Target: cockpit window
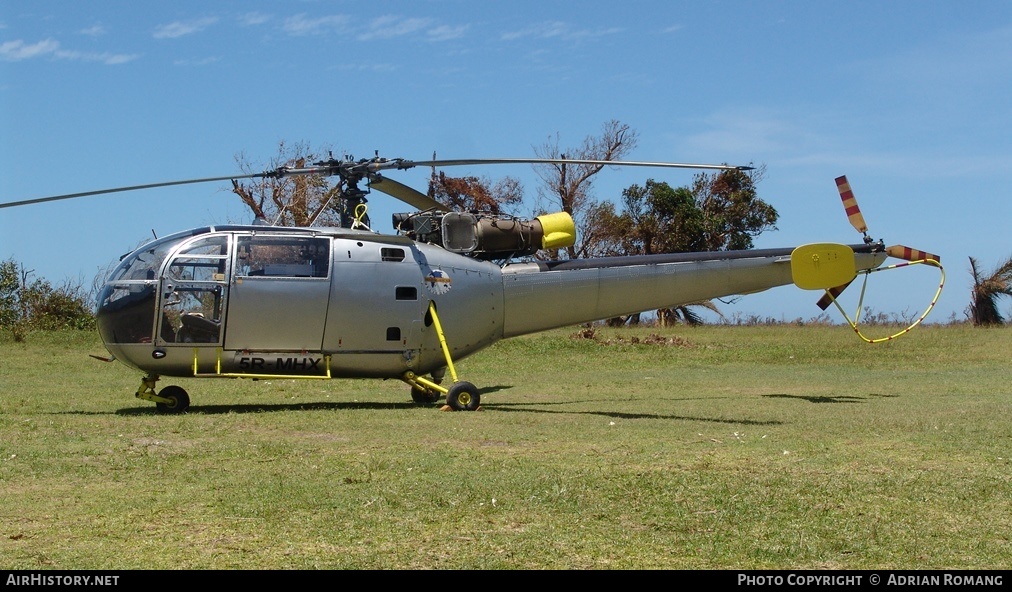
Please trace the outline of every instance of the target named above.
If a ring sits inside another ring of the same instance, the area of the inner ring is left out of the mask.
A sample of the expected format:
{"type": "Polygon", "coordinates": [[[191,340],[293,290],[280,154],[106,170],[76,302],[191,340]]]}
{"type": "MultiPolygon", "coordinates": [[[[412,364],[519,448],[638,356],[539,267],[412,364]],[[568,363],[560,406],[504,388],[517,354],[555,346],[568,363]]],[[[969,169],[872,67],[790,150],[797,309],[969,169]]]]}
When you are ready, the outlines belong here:
{"type": "Polygon", "coordinates": [[[330,250],[330,239],[326,238],[253,235],[238,238],[236,269],[236,275],[247,277],[272,277],[325,278],[329,276],[330,250]]]}
{"type": "Polygon", "coordinates": [[[125,257],[111,274],[108,281],[113,282],[123,280],[153,280],[172,247],[178,242],[178,237],[170,241],[172,237],[152,242],[125,257]]]}
{"type": "Polygon", "coordinates": [[[222,285],[203,283],[193,283],[171,286],[172,290],[162,301],[162,319],[159,329],[159,338],[166,342],[195,343],[216,343],[220,341],[224,291],[222,285]]]}
{"type": "Polygon", "coordinates": [[[225,277],[225,259],[215,259],[188,257],[175,257],[166,271],[165,276],[167,280],[176,282],[183,281],[223,281],[225,277]]]}
{"type": "Polygon", "coordinates": [[[214,235],[199,239],[194,241],[179,251],[179,255],[216,256],[223,256],[227,255],[228,239],[228,235],[214,235]]]}
{"type": "Polygon", "coordinates": [[[125,257],[110,275],[100,295],[97,316],[98,327],[104,341],[108,343],[142,343],[151,342],[157,290],[157,273],[170,251],[179,241],[179,235],[162,238],[147,244],[125,257]]]}
{"type": "Polygon", "coordinates": [[[221,282],[225,281],[228,247],[228,235],[218,235],[199,239],[180,249],[164,273],[165,277],[169,282],[196,281],[221,282]]]}

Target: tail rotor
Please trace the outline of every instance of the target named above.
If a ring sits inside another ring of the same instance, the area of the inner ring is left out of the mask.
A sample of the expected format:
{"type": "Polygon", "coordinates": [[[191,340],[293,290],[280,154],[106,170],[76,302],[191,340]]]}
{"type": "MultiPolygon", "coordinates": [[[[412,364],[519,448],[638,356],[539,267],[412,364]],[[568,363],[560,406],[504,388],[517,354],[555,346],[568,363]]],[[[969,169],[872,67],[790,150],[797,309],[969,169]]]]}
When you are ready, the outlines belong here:
{"type": "MultiPolygon", "coordinates": [[[[846,176],[840,176],[835,179],[838,190],[850,223],[857,231],[862,233],[866,244],[874,242],[868,234],[868,228],[846,176]]],[[[933,260],[940,264],[940,256],[901,245],[894,245],[886,248],[886,253],[892,257],[909,261],[933,260]]]]}
{"type": "Polygon", "coordinates": [[[851,224],[857,231],[862,233],[867,244],[873,241],[867,232],[868,229],[855,197],[846,176],[840,176],[835,179],[836,184],[849,220],[851,224]]]}
{"type": "MultiPolygon", "coordinates": [[[[867,342],[874,343],[893,339],[916,327],[927,315],[935,305],[944,285],[944,272],[938,255],[903,245],[894,245],[883,248],[888,256],[904,262],[866,270],[865,274],[917,264],[925,264],[936,267],[940,270],[941,280],[934,298],[922,315],[907,328],[891,336],[877,339],[869,339],[863,335],[857,327],[857,321],[860,317],[860,305],[853,321],[845,313],[836,298],[853,282],[853,280],[825,289],[825,294],[817,303],[820,309],[825,310],[833,303],[837,306],[860,337],[867,342]]],[[[839,176],[835,181],[849,221],[858,232],[862,233],[865,244],[871,245],[877,242],[868,235],[868,228],[855,196],[846,176],[839,176]]],[[[863,302],[864,290],[862,286],[861,298],[863,302]]]]}

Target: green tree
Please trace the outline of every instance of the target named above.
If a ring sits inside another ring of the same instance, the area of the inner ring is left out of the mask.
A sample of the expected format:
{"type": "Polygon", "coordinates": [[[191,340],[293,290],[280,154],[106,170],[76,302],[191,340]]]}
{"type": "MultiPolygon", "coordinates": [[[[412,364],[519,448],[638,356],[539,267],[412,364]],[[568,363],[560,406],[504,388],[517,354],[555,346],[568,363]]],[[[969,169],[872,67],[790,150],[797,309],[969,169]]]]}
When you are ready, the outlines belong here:
{"type": "Polygon", "coordinates": [[[33,277],[33,273],[12,259],[0,263],[0,327],[11,330],[16,341],[23,341],[30,330],[91,329],[95,328],[95,321],[88,297],[80,285],[68,281],[55,287],[47,280],[33,277]]]}
{"type": "Polygon", "coordinates": [[[658,183],[651,179],[644,186],[634,185],[623,191],[624,213],[630,230],[626,242],[628,255],[671,253],[710,250],[705,248],[705,230],[703,212],[697,205],[695,197],[687,187],[673,188],[663,182],[658,183]]]}
{"type": "Polygon", "coordinates": [[[1012,296],[1012,257],[997,266],[991,273],[986,275],[978,269],[978,263],[975,258],[969,257],[971,272],[974,284],[972,289],[970,309],[972,323],[976,326],[987,326],[1000,325],[1004,323],[1004,319],[998,309],[998,296],[1012,296]]]}
{"type": "MultiPolygon", "coordinates": [[[[764,167],[750,171],[734,169],[696,175],[691,187],[674,188],[666,183],[649,180],[642,186],[634,185],[623,191],[623,211],[617,214],[613,206],[601,204],[593,210],[595,220],[599,226],[597,244],[600,254],[623,255],[645,255],[669,253],[752,249],[753,239],[764,231],[774,228],[779,215],[773,207],[758,197],[755,185],[764,175],[764,167]]],[[[721,314],[713,301],[703,301],[672,309],[658,310],[659,323],[681,322],[698,325],[703,319],[690,307],[704,308],[721,314]]],[[[611,323],[638,322],[634,315],[626,319],[613,319],[611,323]]]]}
{"type": "Polygon", "coordinates": [[[779,215],[773,207],[758,197],[755,185],[762,177],[762,168],[755,171],[726,170],[710,174],[704,173],[696,175],[692,187],[673,188],[666,183],[648,180],[644,186],[634,185],[623,191],[625,226],[618,225],[612,231],[629,232],[626,236],[627,254],[648,254],[752,249],[754,237],[767,230],[774,229],[779,215]]]}
{"type": "Polygon", "coordinates": [[[0,263],[0,328],[12,328],[23,316],[20,297],[21,279],[21,266],[12,259],[0,263]]]}
{"type": "Polygon", "coordinates": [[[775,208],[758,197],[755,185],[765,176],[765,167],[761,166],[749,171],[733,169],[710,174],[703,173],[695,176],[692,192],[703,219],[703,250],[709,251],[722,250],[746,250],[754,247],[753,238],[767,230],[775,230],[778,216],[775,208]]]}

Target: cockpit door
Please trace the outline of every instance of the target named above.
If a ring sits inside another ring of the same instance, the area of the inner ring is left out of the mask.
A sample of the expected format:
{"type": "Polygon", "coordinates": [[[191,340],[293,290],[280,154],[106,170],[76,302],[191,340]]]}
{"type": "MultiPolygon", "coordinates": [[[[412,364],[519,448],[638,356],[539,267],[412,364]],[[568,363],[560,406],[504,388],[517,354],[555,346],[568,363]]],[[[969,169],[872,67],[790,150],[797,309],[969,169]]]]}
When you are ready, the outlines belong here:
{"type": "Polygon", "coordinates": [[[227,293],[229,234],[213,234],[185,243],[172,255],[162,272],[160,280],[160,318],[157,329],[158,344],[220,345],[221,341],[227,293]]]}

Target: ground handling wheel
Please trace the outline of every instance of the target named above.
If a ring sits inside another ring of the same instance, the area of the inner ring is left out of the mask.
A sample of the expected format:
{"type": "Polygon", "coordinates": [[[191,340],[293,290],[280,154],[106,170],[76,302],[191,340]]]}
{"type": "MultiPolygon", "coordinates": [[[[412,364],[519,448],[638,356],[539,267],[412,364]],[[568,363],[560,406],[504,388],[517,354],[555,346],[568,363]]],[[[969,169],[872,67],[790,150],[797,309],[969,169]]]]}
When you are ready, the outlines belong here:
{"type": "Polygon", "coordinates": [[[477,410],[480,404],[480,395],[476,387],[471,383],[464,381],[460,381],[453,384],[449,389],[447,395],[447,403],[454,411],[472,411],[477,410]]]}
{"type": "Polygon", "coordinates": [[[188,394],[184,389],[178,386],[167,386],[158,393],[159,397],[169,399],[169,402],[165,403],[157,402],[156,407],[157,411],[161,413],[171,413],[176,414],[185,412],[191,403],[188,394]]]}

